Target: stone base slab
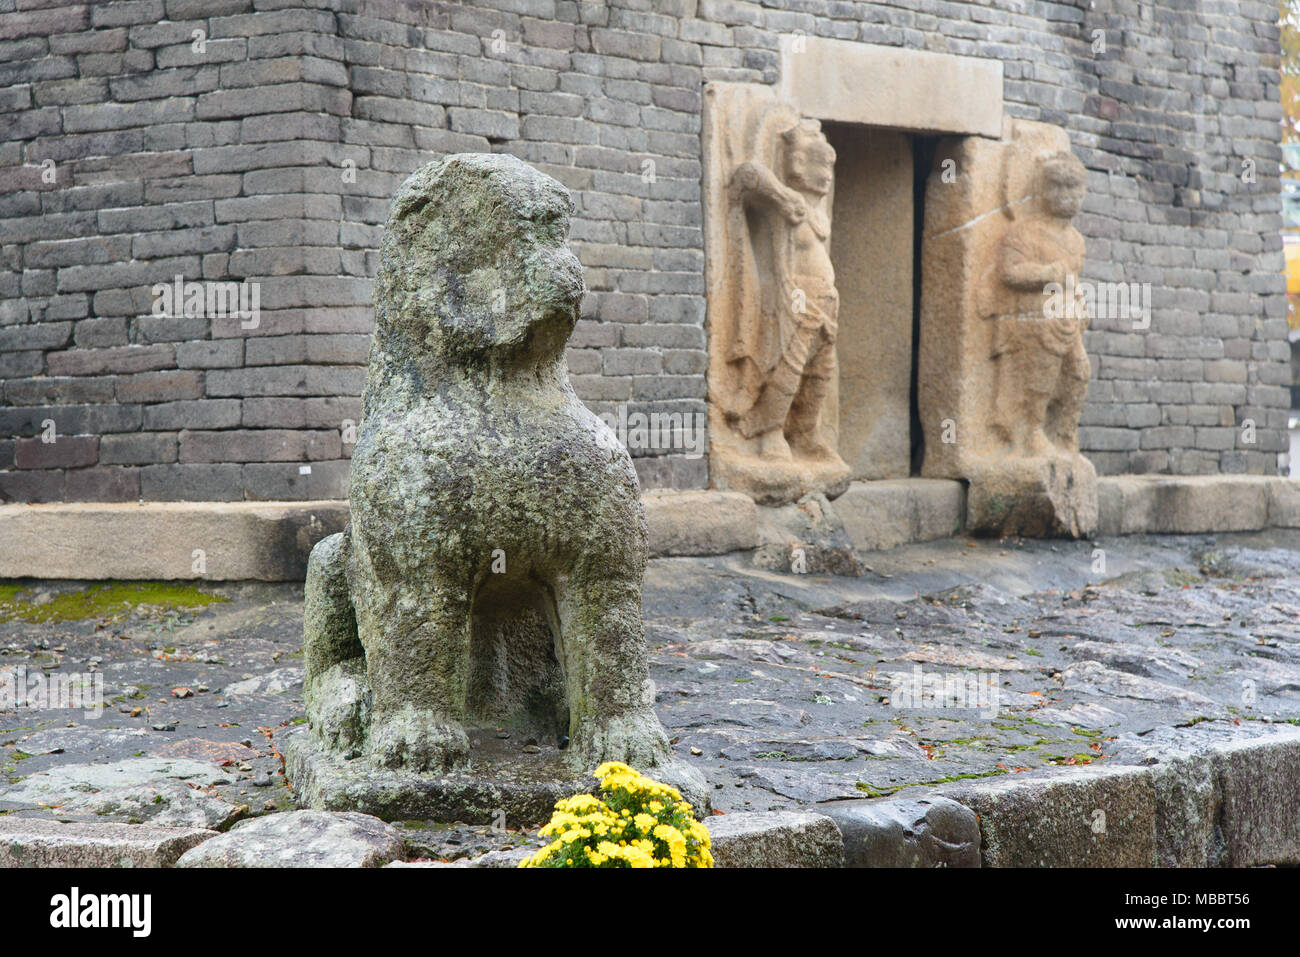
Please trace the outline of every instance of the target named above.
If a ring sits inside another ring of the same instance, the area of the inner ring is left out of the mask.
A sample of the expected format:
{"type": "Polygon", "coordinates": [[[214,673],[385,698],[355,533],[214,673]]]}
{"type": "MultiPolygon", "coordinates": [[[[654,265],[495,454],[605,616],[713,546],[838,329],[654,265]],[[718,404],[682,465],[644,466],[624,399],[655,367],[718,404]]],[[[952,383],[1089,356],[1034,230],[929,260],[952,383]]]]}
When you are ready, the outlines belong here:
{"type": "Polygon", "coordinates": [[[1098,519],[1096,477],[1093,465],[1083,456],[1071,454],[1062,456],[1018,458],[994,463],[980,463],[969,475],[966,524],[970,534],[982,536],[1044,538],[1088,538],[1095,532],[1098,519]]]}
{"type": "MultiPolygon", "coordinates": [[[[349,518],[347,501],[324,501],[308,503],[147,503],[0,505],[0,578],[91,579],[302,581],[311,547],[322,538],[342,529],[349,518]]],[[[752,549],[758,544],[758,506],[745,494],[711,490],[651,491],[644,494],[651,557],[713,555],[752,549]]]]}
{"type": "MultiPolygon", "coordinates": [[[[343,529],[348,519],[348,502],[339,500],[307,503],[147,503],[0,505],[0,578],[159,580],[196,579],[219,581],[303,581],[310,549],[318,540],[343,529]]],[[[647,492],[644,497],[652,556],[723,554],[753,548],[757,543],[757,505],[742,493],[699,491],[647,492]]]]}
{"type": "Polygon", "coordinates": [[[855,547],[835,509],[823,495],[809,495],[796,502],[776,508],[766,508],[759,511],[759,541],[753,555],[754,566],[775,571],[860,577],[865,570],[856,553],[855,547]]]}
{"type": "Polygon", "coordinates": [[[1289,728],[1251,740],[1217,743],[1201,748],[1185,745],[1153,749],[1149,766],[1082,767],[1054,773],[1035,773],[941,787],[937,792],[977,812],[981,830],[984,867],[1239,867],[1300,865],[1300,793],[1295,786],[1300,770],[1300,734],[1289,728]]]}
{"type": "Polygon", "coordinates": [[[782,506],[807,495],[820,493],[831,499],[841,496],[850,484],[849,467],[837,459],[833,461],[796,459],[783,462],[744,454],[732,449],[714,452],[710,466],[715,486],[751,497],[762,506],[782,506]]]}
{"type": "Polygon", "coordinates": [[[293,784],[296,799],[301,807],[325,811],[356,811],[390,821],[417,820],[491,824],[504,817],[507,827],[538,826],[549,820],[556,802],[577,793],[590,792],[597,782],[591,777],[583,778],[540,755],[534,765],[485,768],[472,772],[426,775],[374,768],[363,759],[346,760],[325,749],[305,728],[287,737],[285,747],[286,775],[293,784]]]}
{"type": "MultiPolygon", "coordinates": [[[[1300,732],[1286,728],[1248,740],[1197,743],[1193,729],[1155,745],[1145,764],[1074,768],[959,783],[878,800],[827,802],[801,810],[704,816],[718,867],[1207,867],[1295,866],[1300,864],[1300,732]]],[[[145,825],[65,823],[9,816],[0,819],[0,867],[57,867],[172,866],[187,849],[218,838],[214,831],[145,825]]],[[[428,801],[388,775],[348,771],[343,761],[322,756],[302,731],[287,739],[286,759],[300,777],[299,799],[316,807],[331,794],[370,800],[367,812],[379,817],[430,819],[428,801]]],[[[500,807],[509,827],[535,826],[548,818],[552,801],[589,788],[577,781],[534,792],[535,805],[517,804],[522,791],[510,794],[508,782],[451,785],[447,778],[438,806],[469,822],[481,810],[488,822],[500,807]]],[[[293,859],[299,841],[291,813],[260,818],[244,827],[272,831],[277,853],[293,859]]],[[[535,848],[527,847],[446,864],[425,861],[410,866],[512,867],[535,848]]],[[[357,814],[337,815],[337,821],[365,823],[357,814]]],[[[386,859],[399,853],[395,842],[386,859]]]]}
{"type": "MultiPolygon", "coordinates": [[[[284,749],[286,772],[300,807],[329,811],[356,811],[390,821],[419,820],[473,824],[497,824],[504,818],[507,828],[536,827],[549,821],[556,802],[579,793],[594,793],[598,783],[592,774],[575,774],[556,748],[542,748],[539,754],[505,754],[488,747],[474,749],[471,756],[473,770],[430,774],[376,768],[363,758],[349,760],[328,749],[305,728],[289,734],[284,749]]],[[[644,769],[647,775],[677,788],[687,801],[707,815],[710,807],[709,795],[698,775],[693,783],[682,774],[688,766],[670,764],[644,769]]]]}
{"type": "Polygon", "coordinates": [[[749,550],[757,545],[758,507],[749,496],[735,492],[701,491],[650,491],[642,495],[649,529],[650,553],[656,557],[724,554],[732,551],[749,550]]]}
{"type": "Polygon", "coordinates": [[[922,478],[910,478],[864,482],[854,482],[844,494],[834,500],[833,506],[857,551],[878,551],[909,544],[953,536],[962,530],[966,506],[965,486],[959,481],[922,478]]]}
{"type": "MultiPolygon", "coordinates": [[[[349,505],[344,500],[307,503],[151,503],[0,505],[0,578],[302,581],[311,545],[346,525],[349,505]]],[[[1161,475],[1098,476],[1099,535],[1194,534],[1300,527],[1300,479],[1246,475],[1175,476],[1161,475]]],[[[911,478],[854,483],[831,503],[857,551],[870,552],[957,535],[964,529],[968,494],[962,481],[911,478]]],[[[751,498],[735,491],[649,491],[644,496],[652,557],[715,555],[755,548],[759,543],[760,510],[751,498]]]]}
{"type": "Polygon", "coordinates": [[[345,527],[348,515],[347,502],[327,501],[310,503],[151,503],[0,505],[0,578],[167,580],[176,579],[290,581],[305,579],[307,555],[316,541],[345,527]]]}
{"type": "Polygon", "coordinates": [[[1099,520],[1098,534],[1104,535],[1155,534],[1195,534],[1261,530],[1269,527],[1300,528],[1300,479],[1251,475],[1170,476],[1166,475],[1123,475],[1098,478],[1099,520]]]}
{"type": "MultiPolygon", "coordinates": [[[[1300,864],[1300,794],[1294,785],[1300,772],[1300,734],[1287,727],[1251,740],[1199,744],[1194,732],[1154,747],[1149,764],[1070,768],[905,791],[886,799],[825,802],[796,811],[737,813],[705,818],[717,867],[1118,867],[1295,866],[1300,864]]],[[[457,866],[515,866],[530,848],[459,862],[457,866]]]]}

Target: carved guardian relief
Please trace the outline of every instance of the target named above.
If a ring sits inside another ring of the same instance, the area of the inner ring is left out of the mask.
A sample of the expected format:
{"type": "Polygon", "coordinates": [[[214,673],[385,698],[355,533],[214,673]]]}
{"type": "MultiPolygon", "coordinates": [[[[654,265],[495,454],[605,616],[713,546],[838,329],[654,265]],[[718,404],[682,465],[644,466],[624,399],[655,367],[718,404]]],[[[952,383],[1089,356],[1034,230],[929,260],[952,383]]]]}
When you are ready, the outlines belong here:
{"type": "Polygon", "coordinates": [[[811,491],[836,496],[847,487],[850,471],[837,452],[837,323],[839,303],[830,249],[835,154],[816,120],[805,119],[765,88],[736,84],[713,84],[706,90],[705,151],[706,266],[709,305],[711,476],[716,487],[746,492],[762,504],[783,504],[811,491]]]}
{"type": "Polygon", "coordinates": [[[924,475],[969,480],[968,527],[984,534],[1081,537],[1090,534],[1098,521],[1094,467],[1079,453],[1077,430],[1091,369],[1082,338],[1088,319],[1085,303],[1075,297],[1084,260],[1084,239],[1071,222],[1082,206],[1085,192],[1085,167],[1070,151],[1065,130],[1038,122],[1008,121],[1002,140],[965,139],[951,142],[936,158],[936,172],[949,160],[958,174],[951,182],[933,173],[927,186],[922,265],[923,285],[918,399],[925,439],[924,475]]]}
{"type": "Polygon", "coordinates": [[[1078,452],[1077,426],[1091,368],[1081,338],[1088,319],[1084,303],[1063,297],[1064,291],[1078,288],[1078,275],[1084,263],[1084,239],[1070,222],[1082,207],[1086,176],[1081,162],[1066,150],[1036,157],[1027,171],[1037,183],[1029,207],[1014,219],[999,242],[992,293],[984,311],[985,320],[993,324],[990,357],[994,364],[994,432],[1011,455],[1023,457],[1070,457],[1078,452]]]}

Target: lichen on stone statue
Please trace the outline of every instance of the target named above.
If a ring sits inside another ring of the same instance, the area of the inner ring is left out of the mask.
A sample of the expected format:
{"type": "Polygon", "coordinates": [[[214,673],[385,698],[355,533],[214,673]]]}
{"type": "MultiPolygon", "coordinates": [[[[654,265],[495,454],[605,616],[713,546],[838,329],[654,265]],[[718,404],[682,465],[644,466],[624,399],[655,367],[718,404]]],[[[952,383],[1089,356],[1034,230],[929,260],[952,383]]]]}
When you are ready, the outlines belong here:
{"type": "MultiPolygon", "coordinates": [[[[611,759],[649,770],[704,802],[703,778],[674,756],[652,706],[640,605],[648,533],[631,458],[569,386],[564,354],[584,289],[581,266],[566,244],[572,202],[561,184],[507,154],[459,154],[421,167],[398,188],[385,229],[375,290],[376,321],[361,425],[351,461],[351,525],[316,545],[309,561],[305,636],[307,710],[312,733],[296,737],[290,770],[305,779],[308,802],[333,807],[361,804],[373,813],[468,813],[437,797],[440,776],[469,794],[479,773],[557,787],[611,759]]],[[[482,798],[490,807],[497,779],[482,798]]]]}

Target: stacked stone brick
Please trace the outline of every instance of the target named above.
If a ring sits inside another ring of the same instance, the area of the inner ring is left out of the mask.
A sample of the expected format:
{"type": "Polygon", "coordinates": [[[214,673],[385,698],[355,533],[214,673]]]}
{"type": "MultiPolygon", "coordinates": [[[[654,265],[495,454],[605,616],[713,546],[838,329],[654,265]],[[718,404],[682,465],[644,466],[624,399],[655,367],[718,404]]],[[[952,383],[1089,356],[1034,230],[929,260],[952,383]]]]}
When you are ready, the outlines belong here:
{"type": "MultiPolygon", "coordinates": [[[[1009,114],[1065,125],[1090,172],[1088,205],[1078,224],[1089,240],[1088,279],[1152,283],[1154,306],[1147,331],[1120,320],[1096,320],[1086,342],[1095,367],[1080,443],[1102,472],[1275,472],[1285,448],[1290,379],[1280,237],[1278,28],[1271,3],[1078,4],[688,0],[482,0],[468,4],[399,0],[0,0],[0,500],[320,499],[343,495],[371,325],[370,282],[388,199],[406,174],[430,158],[461,150],[508,150],[558,178],[574,193],[573,245],[585,265],[589,291],[569,356],[574,387],[595,411],[703,413],[706,394],[700,138],[701,85],[713,79],[775,83],[781,34],[802,33],[1001,60],[1009,114]],[[151,285],[185,279],[259,283],[261,312],[254,329],[235,316],[154,316],[151,285]]],[[[707,459],[651,449],[637,461],[646,486],[706,487],[707,459]]]]}

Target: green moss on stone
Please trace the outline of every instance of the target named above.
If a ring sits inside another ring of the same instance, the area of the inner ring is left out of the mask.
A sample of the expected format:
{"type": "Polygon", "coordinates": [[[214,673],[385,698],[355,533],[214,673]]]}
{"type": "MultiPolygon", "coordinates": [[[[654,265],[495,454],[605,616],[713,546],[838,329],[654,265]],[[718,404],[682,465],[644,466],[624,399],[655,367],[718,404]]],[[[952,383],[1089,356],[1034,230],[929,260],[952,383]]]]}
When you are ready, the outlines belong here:
{"type": "Polygon", "coordinates": [[[856,782],[856,788],[871,797],[882,797],[891,795],[906,788],[917,787],[935,786],[965,780],[995,777],[1011,773],[1003,768],[984,772],[975,772],[952,775],[931,780],[914,782],[884,789],[876,788],[864,782],[856,782]]]}
{"type": "Polygon", "coordinates": [[[18,619],[32,623],[61,622],[121,616],[140,606],[163,612],[200,609],[229,599],[188,584],[139,581],[99,583],[79,590],[60,593],[39,605],[21,596],[30,591],[30,586],[15,582],[0,582],[0,621],[18,619]]]}

